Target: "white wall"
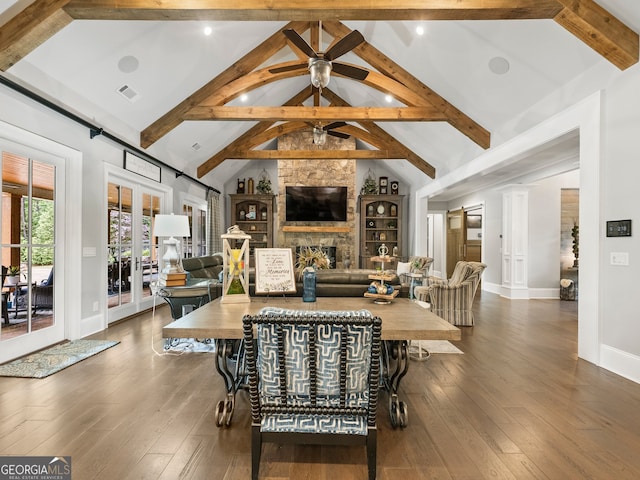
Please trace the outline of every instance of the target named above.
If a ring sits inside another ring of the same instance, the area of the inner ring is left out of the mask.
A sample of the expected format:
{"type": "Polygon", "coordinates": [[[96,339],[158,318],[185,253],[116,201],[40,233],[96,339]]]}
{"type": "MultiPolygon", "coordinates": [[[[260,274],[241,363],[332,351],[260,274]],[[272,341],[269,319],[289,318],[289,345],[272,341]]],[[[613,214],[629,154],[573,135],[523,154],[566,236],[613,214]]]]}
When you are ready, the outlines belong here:
{"type": "MultiPolygon", "coordinates": [[[[81,278],[71,283],[75,289],[69,296],[80,304],[81,322],[90,321],[92,325],[106,325],[106,240],[105,236],[106,214],[103,210],[105,196],[104,187],[104,163],[123,168],[124,147],[116,144],[102,136],[97,136],[91,139],[87,128],[3,86],[0,86],[0,120],[80,151],[82,155],[82,177],[69,187],[82,190],[82,216],[74,220],[82,237],[81,242],[82,248],[78,248],[72,261],[81,263],[81,278]],[[95,247],[98,255],[83,257],[81,250],[86,247],[95,247]],[[94,302],[99,302],[100,311],[93,312],[94,302]]],[[[174,205],[179,208],[176,199],[180,191],[205,199],[205,192],[203,188],[183,178],[176,179],[174,172],[163,168],[161,182],[174,188],[174,205]]],[[[81,330],[84,335],[91,333],[85,329],[81,330]]],[[[134,179],[136,174],[129,173],[134,179]]]]}

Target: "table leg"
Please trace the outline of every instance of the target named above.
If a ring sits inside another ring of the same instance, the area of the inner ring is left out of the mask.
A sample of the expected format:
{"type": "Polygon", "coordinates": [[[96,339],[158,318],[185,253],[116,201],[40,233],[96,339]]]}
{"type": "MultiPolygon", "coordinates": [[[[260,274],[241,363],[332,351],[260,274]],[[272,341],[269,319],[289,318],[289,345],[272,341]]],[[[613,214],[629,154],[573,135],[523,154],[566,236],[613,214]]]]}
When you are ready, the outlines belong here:
{"type": "Polygon", "coordinates": [[[218,402],[216,408],[216,425],[219,427],[230,427],[235,407],[235,402],[236,392],[246,385],[245,358],[244,340],[216,339],[216,358],[215,363],[216,369],[224,381],[226,390],[226,395],[225,399],[218,402]]]}
{"type": "Polygon", "coordinates": [[[408,424],[408,409],[406,403],[399,399],[398,392],[401,379],[406,375],[409,366],[408,345],[408,340],[398,341],[383,341],[383,386],[388,393],[389,397],[389,411],[391,423],[394,428],[400,427],[403,428],[408,424]]]}

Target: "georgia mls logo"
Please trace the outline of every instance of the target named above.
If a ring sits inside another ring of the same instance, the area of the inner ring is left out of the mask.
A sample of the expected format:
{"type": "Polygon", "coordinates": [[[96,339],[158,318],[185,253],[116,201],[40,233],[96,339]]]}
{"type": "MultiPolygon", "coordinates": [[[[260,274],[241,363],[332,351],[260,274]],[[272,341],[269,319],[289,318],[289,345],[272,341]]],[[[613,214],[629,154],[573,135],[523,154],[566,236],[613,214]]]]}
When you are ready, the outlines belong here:
{"type": "Polygon", "coordinates": [[[0,457],[0,480],[71,480],[71,457],[58,456],[54,457],[26,457],[0,457]]]}

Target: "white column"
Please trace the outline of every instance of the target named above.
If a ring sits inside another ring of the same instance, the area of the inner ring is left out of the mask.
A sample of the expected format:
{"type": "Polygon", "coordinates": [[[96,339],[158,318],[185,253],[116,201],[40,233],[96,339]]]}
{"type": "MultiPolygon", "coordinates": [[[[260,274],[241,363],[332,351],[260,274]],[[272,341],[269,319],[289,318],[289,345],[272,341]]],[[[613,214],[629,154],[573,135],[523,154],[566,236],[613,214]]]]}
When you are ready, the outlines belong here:
{"type": "Polygon", "coordinates": [[[528,189],[520,185],[508,187],[503,193],[503,218],[502,225],[503,229],[502,246],[502,295],[508,298],[517,299],[528,299],[528,189]]]}

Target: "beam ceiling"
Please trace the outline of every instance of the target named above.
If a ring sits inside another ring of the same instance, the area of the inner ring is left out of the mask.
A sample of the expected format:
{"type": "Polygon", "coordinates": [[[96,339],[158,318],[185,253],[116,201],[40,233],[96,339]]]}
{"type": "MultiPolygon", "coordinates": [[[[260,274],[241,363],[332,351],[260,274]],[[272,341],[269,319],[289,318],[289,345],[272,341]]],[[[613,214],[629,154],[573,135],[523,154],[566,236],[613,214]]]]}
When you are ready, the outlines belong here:
{"type": "MultiPolygon", "coordinates": [[[[619,68],[625,69],[637,63],[639,56],[639,36],[593,0],[439,0],[426,2],[422,0],[278,0],[277,5],[259,0],[162,0],[36,0],[0,28],[0,70],[6,70],[75,19],[142,20],[291,21],[286,27],[301,32],[311,28],[312,43],[318,36],[318,21],[322,21],[322,28],[336,39],[351,31],[338,20],[479,20],[552,19],[619,68]]],[[[281,49],[289,48],[285,37],[279,31],[141,132],[141,147],[147,148],[185,120],[262,120],[246,133],[265,132],[277,121],[331,121],[336,119],[357,121],[371,135],[379,135],[384,145],[377,147],[392,158],[399,152],[404,152],[408,160],[430,176],[436,174],[430,166],[414,153],[399,144],[372,121],[446,121],[483,148],[490,146],[490,133],[366,41],[352,51],[373,68],[364,83],[371,87],[390,93],[407,105],[394,110],[381,108],[356,108],[336,102],[333,108],[319,108],[319,91],[311,92],[316,108],[305,107],[298,103],[277,107],[232,108],[223,106],[235,96],[269,82],[305,73],[293,71],[283,75],[272,74],[267,70],[253,71],[281,49]]],[[[248,140],[244,135],[198,168],[198,175],[202,176],[221,161],[221,155],[238,155],[238,144],[248,140]]]]}

